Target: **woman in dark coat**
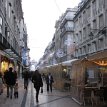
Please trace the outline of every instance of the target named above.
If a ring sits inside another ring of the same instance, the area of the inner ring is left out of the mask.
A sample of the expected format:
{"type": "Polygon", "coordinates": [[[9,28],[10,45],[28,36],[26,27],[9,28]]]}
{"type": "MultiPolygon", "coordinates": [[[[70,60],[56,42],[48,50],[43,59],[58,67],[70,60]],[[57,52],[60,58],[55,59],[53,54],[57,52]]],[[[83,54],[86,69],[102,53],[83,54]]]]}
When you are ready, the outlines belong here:
{"type": "Polygon", "coordinates": [[[38,100],[38,98],[40,87],[43,87],[43,84],[41,75],[38,70],[35,70],[35,71],[32,77],[32,82],[34,83],[34,87],[36,91],[36,102],[40,102],[38,100]]]}

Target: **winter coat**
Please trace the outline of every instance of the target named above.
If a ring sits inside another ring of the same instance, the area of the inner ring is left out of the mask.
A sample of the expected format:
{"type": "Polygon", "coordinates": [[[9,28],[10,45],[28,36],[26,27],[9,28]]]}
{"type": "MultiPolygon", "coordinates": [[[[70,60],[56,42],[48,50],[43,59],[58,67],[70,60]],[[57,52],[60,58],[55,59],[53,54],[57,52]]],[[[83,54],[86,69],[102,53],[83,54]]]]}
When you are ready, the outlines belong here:
{"type": "Polygon", "coordinates": [[[7,85],[13,85],[11,86],[15,85],[16,81],[16,78],[14,77],[16,77],[14,73],[11,71],[9,71],[4,74],[4,79],[7,85]]]}
{"type": "Polygon", "coordinates": [[[34,88],[41,87],[43,87],[43,82],[42,81],[41,74],[38,73],[34,73],[32,77],[32,81],[34,84],[34,88]]]}
{"type": "Polygon", "coordinates": [[[50,79],[49,80],[49,75],[47,75],[46,80],[47,85],[48,84],[52,84],[54,82],[53,77],[54,76],[50,75],[50,79]]]}

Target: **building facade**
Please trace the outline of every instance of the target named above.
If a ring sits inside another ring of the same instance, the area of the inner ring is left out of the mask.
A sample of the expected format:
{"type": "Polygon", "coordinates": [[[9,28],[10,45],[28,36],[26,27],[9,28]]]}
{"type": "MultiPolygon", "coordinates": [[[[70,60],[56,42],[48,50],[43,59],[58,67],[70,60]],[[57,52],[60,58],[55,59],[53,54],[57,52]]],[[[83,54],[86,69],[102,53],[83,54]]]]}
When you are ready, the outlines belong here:
{"type": "Polygon", "coordinates": [[[73,35],[74,37],[74,24],[73,19],[75,14],[77,10],[77,8],[68,8],[64,14],[63,14],[60,27],[61,31],[60,39],[61,41],[60,40],[61,44],[61,47],[60,47],[63,51],[64,54],[62,58],[61,56],[61,61],[64,62],[62,61],[67,61],[73,59],[74,58],[75,44],[73,39],[74,39],[73,35]]]}
{"type": "Polygon", "coordinates": [[[107,23],[106,19],[107,15],[107,4],[106,0],[84,0],[84,2],[81,2],[79,5],[79,7],[78,11],[75,16],[74,20],[75,30],[74,29],[75,33],[75,42],[77,45],[77,47],[75,55],[77,57],[85,57],[83,56],[91,55],[97,52],[99,52],[103,50],[107,49],[107,45],[106,41],[107,39],[106,35],[107,23]]]}
{"type": "MultiPolygon", "coordinates": [[[[86,104],[85,100],[85,94],[89,93],[91,99],[91,93],[93,89],[95,93],[96,92],[98,91],[92,88],[95,87],[97,87],[98,89],[99,82],[102,88],[103,86],[104,93],[102,92],[104,95],[102,96],[106,102],[107,100],[107,86],[107,55],[106,57],[107,51],[107,20],[106,22],[107,14],[107,0],[82,0],[84,1],[80,2],[78,6],[79,8],[75,15],[74,20],[74,27],[75,25],[74,32],[74,38],[76,45],[75,57],[79,58],[78,59],[72,66],[72,71],[73,71],[71,75],[72,77],[72,93],[73,99],[79,103],[80,104],[86,104]],[[91,90],[87,90],[87,87],[91,88],[89,89],[91,90]]],[[[98,101],[101,102],[101,100],[98,101]]],[[[99,94],[98,97],[100,96],[99,94]]]]}
{"type": "Polygon", "coordinates": [[[14,69],[14,70],[18,71],[19,74],[20,72],[20,68],[22,64],[21,52],[20,43],[20,22],[22,18],[23,20],[23,14],[21,0],[0,0],[0,71],[4,73],[6,69],[7,70],[11,65],[14,69]]]}

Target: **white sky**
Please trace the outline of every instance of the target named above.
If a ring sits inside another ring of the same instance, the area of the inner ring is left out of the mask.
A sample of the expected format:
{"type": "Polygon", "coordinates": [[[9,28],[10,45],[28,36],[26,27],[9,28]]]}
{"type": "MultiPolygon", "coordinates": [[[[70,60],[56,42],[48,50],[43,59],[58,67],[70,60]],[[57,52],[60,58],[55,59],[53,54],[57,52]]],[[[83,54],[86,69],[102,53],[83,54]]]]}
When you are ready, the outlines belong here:
{"type": "Polygon", "coordinates": [[[65,12],[67,8],[72,8],[78,4],[81,0],[22,0],[22,3],[24,15],[24,19],[27,26],[28,40],[28,46],[30,49],[30,54],[31,60],[33,59],[37,61],[43,56],[45,48],[46,48],[49,42],[51,42],[53,36],[55,32],[55,28],[54,28],[56,20],[58,20],[61,15],[65,12]]]}

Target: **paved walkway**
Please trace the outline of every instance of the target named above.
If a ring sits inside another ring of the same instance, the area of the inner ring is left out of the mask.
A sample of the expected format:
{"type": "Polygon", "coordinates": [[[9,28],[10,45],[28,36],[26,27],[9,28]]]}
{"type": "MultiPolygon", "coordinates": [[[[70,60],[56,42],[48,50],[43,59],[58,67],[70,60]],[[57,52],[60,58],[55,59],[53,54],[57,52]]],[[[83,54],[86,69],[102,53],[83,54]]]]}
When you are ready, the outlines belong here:
{"type": "MultiPolygon", "coordinates": [[[[62,92],[58,90],[55,90],[55,88],[51,94],[51,92],[47,92],[46,90],[46,86],[45,82],[43,88],[44,92],[42,93],[40,93],[39,98],[39,103],[36,103],[36,98],[35,97],[36,93],[34,87],[33,89],[33,84],[30,84],[31,89],[28,90],[30,91],[27,97],[29,97],[27,102],[28,102],[30,98],[31,100],[31,101],[29,105],[29,106],[28,105],[27,103],[25,107],[83,107],[84,106],[81,106],[75,102],[73,101],[71,95],[72,97],[72,93],[68,92],[66,92],[62,91],[62,92]],[[30,93],[31,91],[31,95],[30,93]]],[[[95,105],[97,106],[93,106],[96,107],[103,107],[100,105],[95,105]]],[[[88,107],[92,107],[90,106],[85,106],[88,107]]],[[[105,106],[106,107],[107,107],[107,105],[105,106]]]]}
{"type": "MultiPolygon", "coordinates": [[[[63,92],[53,89],[53,90],[52,94],[51,92],[47,92],[46,90],[46,86],[45,82],[43,88],[44,92],[42,93],[40,93],[39,98],[39,103],[36,103],[36,101],[35,97],[36,93],[32,83],[30,81],[29,84],[27,92],[24,88],[23,84],[23,80],[21,78],[19,81],[19,98],[17,99],[13,99],[15,98],[11,99],[6,97],[6,89],[5,87],[4,92],[1,96],[0,94],[0,107],[83,107],[81,106],[72,100],[71,95],[71,93],[69,92],[64,92],[63,90],[63,92]]],[[[93,106],[96,107],[102,107],[100,106],[96,105],[98,106],[93,106]]],[[[90,106],[85,106],[88,107],[90,106]]],[[[105,107],[107,107],[106,105],[105,107]]]]}
{"type": "Polygon", "coordinates": [[[26,93],[26,89],[25,91],[23,85],[23,80],[21,79],[18,80],[19,86],[19,97],[20,98],[16,99],[13,97],[12,99],[5,97],[7,96],[6,93],[6,89],[4,86],[4,91],[2,95],[0,95],[0,107],[21,107],[22,106],[23,107],[22,103],[23,104],[24,104],[23,101],[23,99],[27,96],[25,96],[27,92],[26,93]]]}

